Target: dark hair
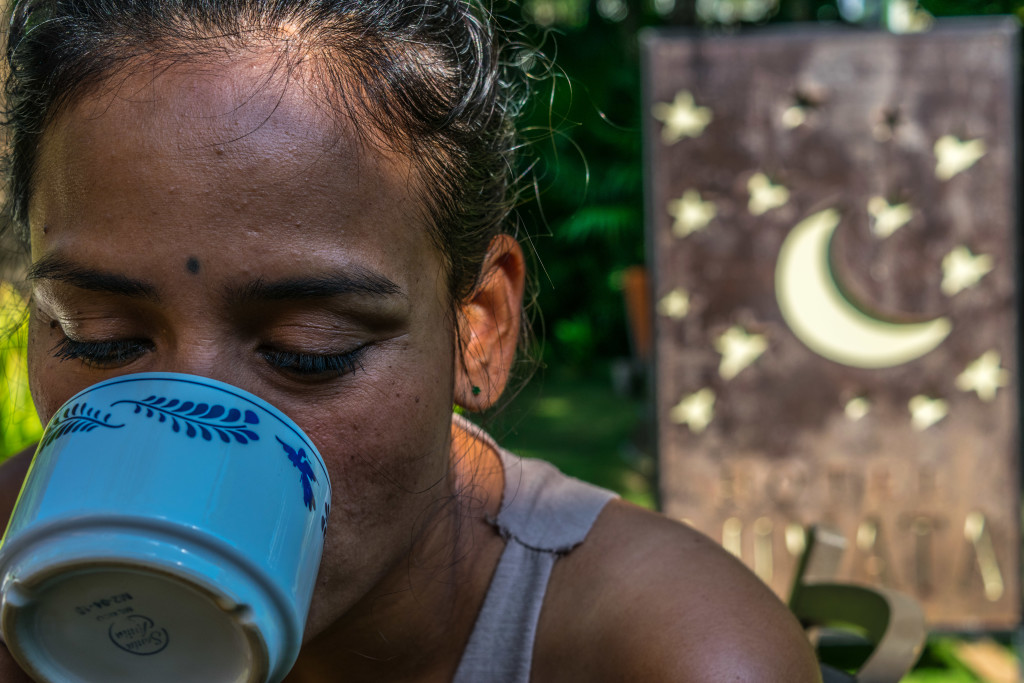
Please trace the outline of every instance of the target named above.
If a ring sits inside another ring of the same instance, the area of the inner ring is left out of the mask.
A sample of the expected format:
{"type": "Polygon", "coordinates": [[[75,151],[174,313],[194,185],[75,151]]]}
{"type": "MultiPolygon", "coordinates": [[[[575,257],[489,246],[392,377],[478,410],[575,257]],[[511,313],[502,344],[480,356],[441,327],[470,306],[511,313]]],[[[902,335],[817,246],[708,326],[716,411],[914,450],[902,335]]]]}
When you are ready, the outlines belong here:
{"type": "Polygon", "coordinates": [[[91,89],[100,88],[143,64],[193,63],[282,41],[282,65],[288,69],[298,58],[329,86],[335,110],[358,127],[372,144],[389,144],[409,154],[416,165],[434,239],[446,263],[452,301],[462,301],[476,286],[482,259],[493,236],[507,229],[508,217],[514,200],[516,139],[513,118],[526,97],[502,57],[488,8],[471,0],[54,0],[17,0],[11,14],[7,50],[6,110],[7,138],[5,221],[25,243],[33,174],[40,137],[54,117],[91,89]]]}

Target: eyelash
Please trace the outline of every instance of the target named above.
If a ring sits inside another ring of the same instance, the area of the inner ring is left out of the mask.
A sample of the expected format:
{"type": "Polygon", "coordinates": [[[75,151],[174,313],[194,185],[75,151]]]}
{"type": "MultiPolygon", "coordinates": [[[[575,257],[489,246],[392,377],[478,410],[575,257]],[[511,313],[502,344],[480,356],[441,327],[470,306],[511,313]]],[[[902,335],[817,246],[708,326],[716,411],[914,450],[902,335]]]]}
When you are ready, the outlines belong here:
{"type": "Polygon", "coordinates": [[[339,354],[309,354],[267,349],[263,349],[259,352],[269,364],[280,370],[304,377],[311,378],[321,375],[337,377],[354,372],[362,368],[361,358],[368,347],[364,345],[350,352],[339,354]]]}
{"type": "Polygon", "coordinates": [[[152,349],[152,344],[141,340],[85,341],[74,340],[66,336],[55,345],[52,356],[62,361],[78,359],[87,365],[100,368],[114,367],[131,362],[152,349]]]}
{"type": "MultiPolygon", "coordinates": [[[[339,354],[309,354],[267,349],[260,349],[259,353],[267,363],[279,370],[307,378],[314,378],[319,375],[337,377],[362,369],[361,359],[368,346],[364,345],[350,352],[339,354]]],[[[141,340],[85,341],[74,340],[65,336],[53,349],[53,356],[62,361],[79,359],[86,365],[98,368],[109,368],[127,364],[153,349],[152,343],[141,340]]]]}

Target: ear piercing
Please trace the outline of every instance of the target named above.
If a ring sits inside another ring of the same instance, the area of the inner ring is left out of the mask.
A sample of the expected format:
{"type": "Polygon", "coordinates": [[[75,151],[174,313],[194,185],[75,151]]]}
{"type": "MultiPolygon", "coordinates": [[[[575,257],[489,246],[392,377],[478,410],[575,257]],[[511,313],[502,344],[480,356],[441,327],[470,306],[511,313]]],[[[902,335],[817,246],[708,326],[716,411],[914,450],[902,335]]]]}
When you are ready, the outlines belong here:
{"type": "Polygon", "coordinates": [[[473,385],[471,390],[473,395],[477,396],[481,393],[481,389],[479,386],[473,385]]]}

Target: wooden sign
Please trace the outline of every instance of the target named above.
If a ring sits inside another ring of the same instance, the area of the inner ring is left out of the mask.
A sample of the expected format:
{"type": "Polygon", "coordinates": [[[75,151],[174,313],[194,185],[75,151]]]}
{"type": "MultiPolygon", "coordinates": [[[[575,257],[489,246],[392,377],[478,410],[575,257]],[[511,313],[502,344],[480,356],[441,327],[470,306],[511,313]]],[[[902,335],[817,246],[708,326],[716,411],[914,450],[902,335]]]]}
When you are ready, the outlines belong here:
{"type": "Polygon", "coordinates": [[[1020,623],[1020,498],[1019,305],[1017,129],[1017,23],[978,20],[940,24],[927,34],[897,36],[880,32],[805,29],[724,37],[653,33],[645,37],[649,236],[656,318],[655,375],[662,502],[668,515],[688,520],[741,558],[782,596],[787,593],[804,525],[826,522],[849,540],[837,579],[883,584],[920,598],[932,628],[1003,629],[1020,623]]]}

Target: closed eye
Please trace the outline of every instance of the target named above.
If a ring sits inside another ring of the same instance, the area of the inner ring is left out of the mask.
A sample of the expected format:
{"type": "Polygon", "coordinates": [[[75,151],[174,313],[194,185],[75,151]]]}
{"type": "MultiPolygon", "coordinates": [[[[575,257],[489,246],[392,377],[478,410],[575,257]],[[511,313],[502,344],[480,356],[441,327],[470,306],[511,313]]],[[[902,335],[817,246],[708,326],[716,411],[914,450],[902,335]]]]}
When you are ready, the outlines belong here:
{"type": "Polygon", "coordinates": [[[307,379],[328,379],[348,374],[362,368],[361,360],[369,345],[363,345],[352,351],[340,354],[315,354],[294,352],[263,348],[259,350],[260,355],[273,367],[283,372],[307,379]]]}
{"type": "Polygon", "coordinates": [[[75,340],[65,336],[54,346],[52,352],[54,357],[62,361],[79,360],[85,365],[102,369],[119,367],[130,363],[154,349],[152,342],[140,339],[126,339],[94,341],[75,340]]]}

